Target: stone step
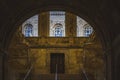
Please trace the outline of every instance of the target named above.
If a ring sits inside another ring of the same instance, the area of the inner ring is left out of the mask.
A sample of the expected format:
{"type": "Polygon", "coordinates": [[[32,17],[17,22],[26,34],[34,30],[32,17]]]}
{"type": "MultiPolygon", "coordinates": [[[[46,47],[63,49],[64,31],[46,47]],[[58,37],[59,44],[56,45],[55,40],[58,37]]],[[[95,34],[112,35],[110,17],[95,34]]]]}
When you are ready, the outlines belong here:
{"type": "MultiPolygon", "coordinates": [[[[81,80],[81,78],[80,74],[57,74],[57,80],[81,80]]],[[[36,74],[38,75],[32,75],[32,79],[30,80],[55,80],[55,74],[38,74],[40,75],[36,74]]]]}

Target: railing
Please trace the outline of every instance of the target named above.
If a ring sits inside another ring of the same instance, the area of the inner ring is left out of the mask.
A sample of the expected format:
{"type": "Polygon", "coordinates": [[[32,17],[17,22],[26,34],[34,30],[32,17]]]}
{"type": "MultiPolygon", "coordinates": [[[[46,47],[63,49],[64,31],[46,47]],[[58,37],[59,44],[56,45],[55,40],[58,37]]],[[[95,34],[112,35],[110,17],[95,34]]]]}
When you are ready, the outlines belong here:
{"type": "Polygon", "coordinates": [[[58,80],[57,69],[57,63],[56,66],[56,71],[55,76],[55,80],[58,80]]]}
{"type": "Polygon", "coordinates": [[[86,79],[84,80],[89,80],[86,73],[84,69],[82,69],[82,72],[84,79],[82,80],[86,79]]]}
{"type": "Polygon", "coordinates": [[[28,70],[23,80],[26,80],[28,77],[33,67],[33,65],[31,65],[31,66],[28,70]]]}

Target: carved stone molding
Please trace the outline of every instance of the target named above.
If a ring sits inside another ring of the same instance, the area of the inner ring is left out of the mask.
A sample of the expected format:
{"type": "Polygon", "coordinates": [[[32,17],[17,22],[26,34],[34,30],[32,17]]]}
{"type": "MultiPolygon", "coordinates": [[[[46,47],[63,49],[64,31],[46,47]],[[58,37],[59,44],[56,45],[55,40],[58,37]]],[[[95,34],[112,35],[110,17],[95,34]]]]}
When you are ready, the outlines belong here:
{"type": "Polygon", "coordinates": [[[27,38],[25,39],[27,43],[28,43],[30,47],[47,47],[45,48],[50,47],[83,47],[84,43],[85,41],[86,43],[87,38],[81,38],[75,37],[77,38],[73,37],[75,38],[70,37],[72,38],[65,37],[63,38],[54,38],[50,37],[52,38],[48,37],[44,38],[46,37],[41,37],[39,38],[27,38]]]}

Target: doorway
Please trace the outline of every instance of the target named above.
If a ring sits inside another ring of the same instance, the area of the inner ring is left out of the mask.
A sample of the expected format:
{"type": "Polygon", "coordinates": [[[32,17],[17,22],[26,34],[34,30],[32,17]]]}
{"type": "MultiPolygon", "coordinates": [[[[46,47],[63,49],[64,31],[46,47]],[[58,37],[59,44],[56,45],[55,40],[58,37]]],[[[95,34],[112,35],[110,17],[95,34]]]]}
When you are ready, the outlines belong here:
{"type": "Polygon", "coordinates": [[[64,73],[65,71],[65,57],[64,53],[51,53],[50,56],[50,72],[53,73],[64,73]]]}

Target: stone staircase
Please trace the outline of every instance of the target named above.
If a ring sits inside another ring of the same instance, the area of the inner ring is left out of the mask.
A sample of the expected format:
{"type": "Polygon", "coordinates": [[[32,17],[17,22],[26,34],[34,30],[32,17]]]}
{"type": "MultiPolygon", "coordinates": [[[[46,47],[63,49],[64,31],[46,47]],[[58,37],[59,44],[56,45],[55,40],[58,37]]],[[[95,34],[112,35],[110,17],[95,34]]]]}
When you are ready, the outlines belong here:
{"type": "MultiPolygon", "coordinates": [[[[80,74],[57,74],[57,80],[82,80],[80,74]]],[[[55,74],[41,74],[37,75],[32,75],[32,76],[31,80],[55,80],[55,74]]]]}

